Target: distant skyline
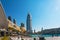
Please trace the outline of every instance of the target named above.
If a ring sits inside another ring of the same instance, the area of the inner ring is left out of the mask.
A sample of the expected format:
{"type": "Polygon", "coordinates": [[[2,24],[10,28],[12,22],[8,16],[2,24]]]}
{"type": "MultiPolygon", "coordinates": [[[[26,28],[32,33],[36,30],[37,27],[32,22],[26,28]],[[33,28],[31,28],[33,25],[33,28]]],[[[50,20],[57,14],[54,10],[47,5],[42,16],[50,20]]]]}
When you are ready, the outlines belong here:
{"type": "Polygon", "coordinates": [[[15,18],[18,26],[20,26],[20,25],[22,21],[25,25],[26,27],[26,21],[28,12],[30,12],[30,13],[32,17],[32,29],[34,30],[35,28],[36,31],[40,31],[43,26],[43,30],[44,29],[56,28],[60,27],[60,0],[0,0],[2,3],[6,16],[6,17],[11,16],[13,20],[15,18]]]}

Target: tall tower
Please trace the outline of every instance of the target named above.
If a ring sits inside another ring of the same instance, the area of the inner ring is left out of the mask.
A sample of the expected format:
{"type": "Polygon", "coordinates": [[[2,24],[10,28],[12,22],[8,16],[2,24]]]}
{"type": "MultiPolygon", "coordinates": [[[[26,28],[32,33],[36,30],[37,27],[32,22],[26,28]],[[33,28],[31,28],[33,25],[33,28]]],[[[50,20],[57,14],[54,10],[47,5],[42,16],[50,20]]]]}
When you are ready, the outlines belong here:
{"type": "Polygon", "coordinates": [[[32,33],[32,28],[31,21],[32,21],[30,13],[28,13],[26,23],[26,28],[27,26],[26,30],[27,28],[27,32],[32,33]]]}

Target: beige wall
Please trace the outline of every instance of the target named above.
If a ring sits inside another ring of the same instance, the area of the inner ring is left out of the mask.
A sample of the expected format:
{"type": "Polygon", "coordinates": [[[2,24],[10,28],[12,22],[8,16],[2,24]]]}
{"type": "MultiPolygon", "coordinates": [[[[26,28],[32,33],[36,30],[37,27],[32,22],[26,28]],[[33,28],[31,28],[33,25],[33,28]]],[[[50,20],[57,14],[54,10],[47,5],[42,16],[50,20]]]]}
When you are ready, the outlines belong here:
{"type": "Polygon", "coordinates": [[[2,28],[6,28],[8,26],[6,17],[2,6],[0,2],[0,30],[2,28]]]}

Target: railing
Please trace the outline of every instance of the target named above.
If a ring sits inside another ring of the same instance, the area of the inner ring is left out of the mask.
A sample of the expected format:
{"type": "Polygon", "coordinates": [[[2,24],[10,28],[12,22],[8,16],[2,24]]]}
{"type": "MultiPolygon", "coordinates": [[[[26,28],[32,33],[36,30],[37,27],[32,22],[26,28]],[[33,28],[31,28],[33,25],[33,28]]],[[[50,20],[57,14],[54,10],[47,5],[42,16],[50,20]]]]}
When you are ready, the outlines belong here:
{"type": "Polygon", "coordinates": [[[60,36],[60,34],[28,34],[32,37],[49,37],[60,36]]]}

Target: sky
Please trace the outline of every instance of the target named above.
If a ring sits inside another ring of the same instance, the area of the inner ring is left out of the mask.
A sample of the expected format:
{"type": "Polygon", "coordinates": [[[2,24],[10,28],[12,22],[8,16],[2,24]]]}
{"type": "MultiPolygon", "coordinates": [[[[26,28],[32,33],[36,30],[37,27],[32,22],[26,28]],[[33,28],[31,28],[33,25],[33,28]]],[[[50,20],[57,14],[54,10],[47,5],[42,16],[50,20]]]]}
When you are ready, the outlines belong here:
{"type": "Polygon", "coordinates": [[[28,12],[30,12],[30,13],[32,17],[32,30],[41,31],[42,26],[44,30],[45,29],[49,29],[54,28],[59,28],[60,26],[60,0],[0,0],[2,3],[6,16],[6,17],[11,16],[13,18],[11,19],[16,19],[17,24],[19,27],[21,22],[23,22],[25,25],[26,28],[26,21],[28,12]]]}

